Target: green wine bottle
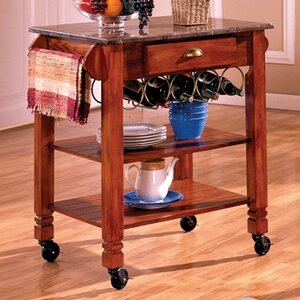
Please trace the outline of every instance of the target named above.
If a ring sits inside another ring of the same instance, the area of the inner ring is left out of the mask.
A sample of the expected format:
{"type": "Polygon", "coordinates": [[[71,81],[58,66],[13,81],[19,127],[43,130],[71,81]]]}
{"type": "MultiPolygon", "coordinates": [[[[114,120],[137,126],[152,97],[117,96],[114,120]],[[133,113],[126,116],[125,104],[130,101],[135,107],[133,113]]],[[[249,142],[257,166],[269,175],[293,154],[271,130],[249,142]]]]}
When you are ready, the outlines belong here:
{"type": "Polygon", "coordinates": [[[187,74],[177,74],[170,77],[171,87],[171,96],[173,100],[175,100],[185,102],[193,102],[194,98],[195,90],[195,83],[193,77],[187,74]]]}
{"type": "MultiPolygon", "coordinates": [[[[196,75],[195,75],[199,82],[206,85],[206,89],[211,91],[216,92],[220,95],[227,95],[234,96],[232,95],[244,96],[244,90],[237,87],[228,79],[224,77],[222,77],[210,71],[204,71],[202,72],[196,73],[196,75]]],[[[198,89],[199,91],[199,86],[198,89]]]]}
{"type": "Polygon", "coordinates": [[[143,99],[143,86],[141,82],[137,80],[127,80],[123,82],[123,95],[124,99],[129,101],[133,101],[137,103],[142,103],[143,99]]]}
{"type": "Polygon", "coordinates": [[[148,80],[145,85],[145,95],[147,102],[148,100],[149,105],[156,106],[169,107],[169,83],[167,79],[167,78],[162,77],[158,76],[157,77],[153,77],[148,80]]]}

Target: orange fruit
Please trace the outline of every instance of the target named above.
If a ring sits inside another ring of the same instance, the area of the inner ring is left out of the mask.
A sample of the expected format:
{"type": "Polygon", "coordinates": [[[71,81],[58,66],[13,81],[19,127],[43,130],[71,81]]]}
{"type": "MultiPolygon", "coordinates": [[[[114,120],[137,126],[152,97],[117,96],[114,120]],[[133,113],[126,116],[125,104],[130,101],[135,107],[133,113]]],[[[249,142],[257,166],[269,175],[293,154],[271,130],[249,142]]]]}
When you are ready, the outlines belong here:
{"type": "Polygon", "coordinates": [[[107,6],[104,13],[101,15],[105,16],[110,17],[115,17],[120,15],[123,9],[123,4],[121,0],[106,0],[107,6]]]}

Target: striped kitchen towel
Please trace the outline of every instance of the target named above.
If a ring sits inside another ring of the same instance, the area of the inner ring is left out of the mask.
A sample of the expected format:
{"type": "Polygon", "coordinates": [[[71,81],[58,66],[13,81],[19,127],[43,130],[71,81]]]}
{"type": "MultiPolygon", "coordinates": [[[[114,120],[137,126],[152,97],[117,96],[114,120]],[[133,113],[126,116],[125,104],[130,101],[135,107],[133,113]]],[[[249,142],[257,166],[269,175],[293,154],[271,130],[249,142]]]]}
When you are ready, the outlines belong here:
{"type": "Polygon", "coordinates": [[[63,118],[71,120],[84,125],[87,121],[90,107],[90,77],[84,69],[82,65],[82,56],[74,54],[67,53],[45,49],[33,48],[28,52],[29,58],[28,72],[29,76],[29,84],[27,98],[28,106],[32,111],[56,118],[63,118]]]}

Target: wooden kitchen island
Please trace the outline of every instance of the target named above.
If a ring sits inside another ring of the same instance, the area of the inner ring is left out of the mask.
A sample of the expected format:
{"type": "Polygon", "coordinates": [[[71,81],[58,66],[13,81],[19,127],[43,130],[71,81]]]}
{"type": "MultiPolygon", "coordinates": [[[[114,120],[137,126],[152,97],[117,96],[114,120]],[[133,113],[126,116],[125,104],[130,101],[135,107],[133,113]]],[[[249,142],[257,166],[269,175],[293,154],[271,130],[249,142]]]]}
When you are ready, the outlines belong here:
{"type": "Polygon", "coordinates": [[[53,261],[59,256],[59,247],[54,241],[53,212],[58,212],[102,228],[103,248],[102,263],[111,276],[111,285],[117,289],[122,289],[128,281],[128,273],[124,266],[124,258],[122,250],[124,229],[179,218],[186,231],[193,230],[196,220],[195,215],[216,210],[242,205],[248,206],[248,231],[254,240],[255,250],[259,255],[265,255],[270,249],[270,239],[264,234],[268,232],[267,212],[266,106],[265,73],[265,54],[268,44],[264,31],[274,27],[270,24],[220,19],[210,19],[208,26],[197,26],[185,27],[173,25],[171,17],[151,18],[151,24],[143,33],[139,32],[136,20],[128,21],[124,33],[98,33],[97,23],[88,23],[38,27],[30,27],[28,31],[39,34],[31,47],[48,49],[82,55],[84,59],[84,67],[93,78],[102,81],[102,100],[101,113],[102,145],[97,144],[94,137],[88,137],[56,141],[54,134],[54,118],[35,113],[35,184],[34,188],[35,236],[42,248],[42,257],[48,261],[53,261]],[[245,81],[246,133],[242,135],[207,128],[201,140],[176,141],[173,136],[169,136],[166,142],[144,150],[134,151],[123,151],[123,80],[142,78],[159,75],[241,66],[249,66],[245,81]],[[141,210],[128,207],[123,204],[124,184],[123,164],[126,163],[175,156],[180,159],[175,168],[175,179],[171,188],[184,194],[184,200],[158,210],[141,210]],[[193,153],[232,146],[246,143],[247,187],[247,195],[241,195],[202,184],[193,180],[193,153]],[[75,198],[58,201],[54,200],[54,151],[61,151],[101,163],[101,195],[79,195],[75,198]],[[201,55],[195,55],[194,49],[200,49],[201,55]]]}

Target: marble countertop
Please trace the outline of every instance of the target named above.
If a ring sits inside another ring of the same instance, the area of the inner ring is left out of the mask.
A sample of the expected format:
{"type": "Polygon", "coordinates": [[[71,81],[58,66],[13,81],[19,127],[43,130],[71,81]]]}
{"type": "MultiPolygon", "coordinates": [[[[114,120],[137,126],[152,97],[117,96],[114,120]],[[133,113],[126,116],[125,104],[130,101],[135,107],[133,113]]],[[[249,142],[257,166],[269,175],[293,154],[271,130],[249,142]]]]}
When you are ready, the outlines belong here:
{"type": "Polygon", "coordinates": [[[163,17],[152,17],[149,26],[145,27],[143,32],[139,31],[138,26],[138,20],[132,20],[126,21],[124,32],[120,33],[111,33],[99,32],[97,22],[53,25],[47,26],[35,26],[29,27],[28,31],[34,33],[76,41],[89,43],[110,44],[119,44],[157,41],[166,40],[164,41],[181,40],[195,38],[229,34],[241,32],[245,32],[269,29],[273,28],[273,25],[269,23],[242,21],[226,19],[210,18],[208,25],[194,26],[184,26],[174,25],[173,22],[172,16],[167,16],[163,17]]]}

